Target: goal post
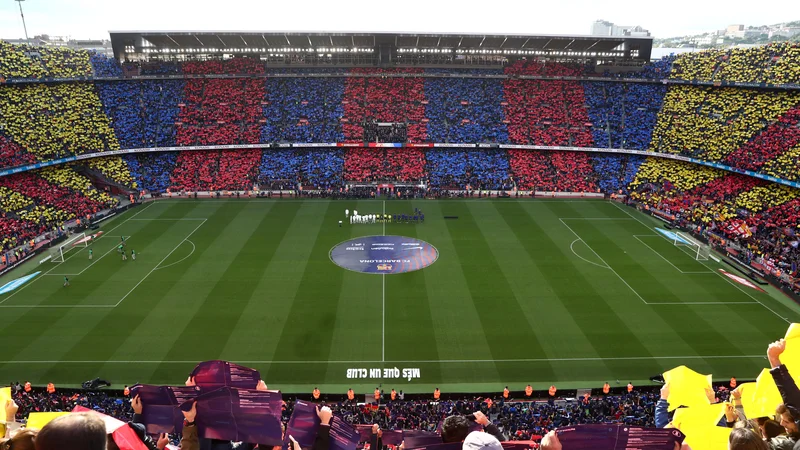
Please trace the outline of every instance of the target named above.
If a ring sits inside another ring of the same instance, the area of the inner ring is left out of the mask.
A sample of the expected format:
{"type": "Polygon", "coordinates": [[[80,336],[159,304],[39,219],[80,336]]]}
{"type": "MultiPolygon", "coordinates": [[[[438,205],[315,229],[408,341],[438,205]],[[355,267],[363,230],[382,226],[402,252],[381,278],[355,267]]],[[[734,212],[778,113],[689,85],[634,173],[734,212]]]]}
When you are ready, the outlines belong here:
{"type": "Polygon", "coordinates": [[[75,235],[68,239],[67,241],[55,248],[51,249],[50,261],[56,263],[63,263],[65,260],[65,254],[75,248],[87,247],[92,237],[87,237],[85,233],[82,232],[75,235]]]}
{"type": "Polygon", "coordinates": [[[700,261],[705,261],[709,259],[710,253],[710,246],[697,241],[687,233],[678,231],[674,233],[673,245],[677,247],[685,247],[689,249],[687,253],[694,257],[695,260],[700,261]]]}

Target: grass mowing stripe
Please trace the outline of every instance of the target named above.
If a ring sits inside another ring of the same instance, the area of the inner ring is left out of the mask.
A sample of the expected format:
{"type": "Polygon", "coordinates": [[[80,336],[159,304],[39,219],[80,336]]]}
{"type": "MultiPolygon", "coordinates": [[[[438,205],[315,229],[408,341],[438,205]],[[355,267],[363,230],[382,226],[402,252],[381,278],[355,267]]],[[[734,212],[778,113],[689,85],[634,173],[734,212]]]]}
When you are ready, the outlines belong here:
{"type": "MultiPolygon", "coordinates": [[[[441,360],[492,359],[491,350],[484,333],[464,331],[482,329],[481,322],[461,267],[462,263],[457,254],[439,203],[426,200],[417,200],[412,205],[424,211],[427,220],[423,225],[416,227],[417,236],[435,246],[439,252],[439,259],[425,270],[430,311],[435,323],[433,329],[437,349],[441,360]]],[[[479,380],[500,380],[500,376],[494,364],[473,364],[466,367],[450,364],[432,364],[421,367],[423,384],[428,378],[427,374],[432,372],[442,377],[438,383],[442,389],[449,380],[457,380],[461,383],[479,380]]],[[[417,347],[410,347],[405,351],[411,355],[417,347]]],[[[400,230],[409,225],[398,224],[400,230]]]]}
{"type": "Polygon", "coordinates": [[[276,249],[264,266],[256,287],[249,297],[237,324],[233,328],[222,352],[224,358],[234,361],[259,360],[269,360],[273,357],[277,343],[284,326],[301,280],[297,274],[303,273],[315,242],[307,237],[318,234],[324,217],[318,213],[320,209],[317,203],[288,202],[298,204],[300,209],[294,215],[276,249]]]}
{"type": "Polygon", "coordinates": [[[195,358],[199,360],[218,359],[234,327],[239,320],[250,297],[256,288],[267,262],[271,258],[301,205],[297,204],[277,204],[271,207],[241,209],[228,228],[231,235],[237,235],[239,240],[220,237],[231,243],[231,254],[230,263],[211,289],[198,296],[199,304],[196,312],[174,344],[166,359],[195,358]]]}
{"type": "MultiPolygon", "coordinates": [[[[508,317],[520,318],[524,316],[522,309],[509,285],[505,273],[494,258],[485,237],[479,230],[469,209],[464,203],[441,203],[443,215],[460,217],[460,219],[447,221],[447,227],[454,242],[457,254],[462,264],[461,268],[467,281],[475,307],[479,314],[483,332],[490,347],[493,359],[503,359],[515,354],[524,354],[533,357],[547,357],[528,322],[517,322],[513,326],[509,326],[508,317]]],[[[502,380],[522,380],[527,374],[505,370],[503,366],[497,366],[502,380]]],[[[554,379],[555,375],[550,365],[543,365],[536,375],[548,379],[554,379]]]]}
{"type": "MultiPolygon", "coordinates": [[[[330,270],[342,271],[340,290],[331,292],[331,296],[338,296],[333,329],[328,360],[346,361],[359,360],[381,360],[383,331],[383,292],[381,276],[350,271],[337,266],[329,259],[326,267],[330,270]]],[[[384,227],[382,223],[351,225],[345,218],[345,209],[356,210],[361,214],[381,214],[383,209],[383,201],[361,201],[355,202],[351,201],[335,202],[330,207],[340,210],[340,219],[347,224],[335,229],[340,235],[337,239],[336,245],[347,239],[370,235],[382,236],[384,227]]],[[[333,365],[327,365],[325,378],[342,382],[347,382],[346,371],[333,365]]],[[[335,225],[329,222],[322,226],[330,227],[335,225]]],[[[380,363],[372,367],[381,368],[380,363]]]]}
{"type": "MultiPolygon", "coordinates": [[[[526,226],[519,227],[525,222],[509,218],[499,212],[497,208],[498,203],[468,203],[474,217],[482,217],[477,223],[491,248],[495,259],[502,262],[513,262],[513,264],[504,264],[504,270],[509,284],[522,308],[526,318],[548,357],[557,358],[563,355],[581,355],[585,357],[597,357],[589,340],[567,310],[556,293],[550,279],[542,274],[539,267],[534,260],[552,261],[552,256],[545,253],[529,252],[524,245],[531,241],[524,231],[526,226]],[[508,221],[516,224],[512,228],[508,221]]],[[[527,220],[527,215],[520,211],[520,217],[527,220]]]]}
{"type": "MultiPolygon", "coordinates": [[[[428,268],[402,274],[384,275],[386,286],[386,360],[401,360],[412,353],[419,360],[441,360],[438,348],[441,344],[436,338],[436,326],[432,312],[431,301],[439,301],[437,297],[431,298],[428,288],[428,268]]],[[[421,238],[419,229],[430,226],[426,224],[415,225],[411,224],[392,223],[386,225],[386,234],[421,238]]],[[[389,201],[387,205],[387,213],[412,213],[416,205],[409,201],[389,201]]],[[[420,375],[426,383],[442,383],[442,374],[439,365],[430,365],[431,369],[420,375]]],[[[440,216],[434,219],[431,215],[428,221],[441,220],[440,216]]]]}
{"type": "MultiPolygon", "coordinates": [[[[595,354],[605,357],[613,357],[627,355],[653,355],[619,315],[625,313],[609,303],[607,295],[614,296],[614,292],[600,292],[587,278],[586,273],[593,273],[600,277],[607,276],[608,270],[586,265],[579,260],[571,260],[567,255],[572,238],[557,219],[560,215],[549,208],[552,203],[540,203],[525,204],[509,202],[495,205],[540,271],[549,281],[550,285],[566,309],[586,336],[595,354]],[[562,242],[556,243],[555,236],[562,242]]],[[[606,367],[617,377],[625,375],[623,364],[604,362],[599,365],[590,363],[584,364],[585,378],[600,378],[606,367]]],[[[655,362],[639,361],[641,365],[656,373],[661,369],[655,362]]],[[[566,357],[571,355],[558,355],[566,357]]]]}
{"type": "MultiPolygon", "coordinates": [[[[316,236],[307,236],[314,241],[314,246],[303,274],[301,282],[277,345],[274,357],[279,360],[328,360],[342,283],[343,270],[330,263],[329,256],[330,248],[342,239],[341,229],[336,224],[343,216],[344,211],[337,206],[340,203],[320,203],[320,214],[324,215],[323,225],[316,236]]],[[[269,368],[268,379],[277,382],[317,383],[323,378],[324,370],[318,366],[312,370],[300,370],[274,365],[269,368]]]]}

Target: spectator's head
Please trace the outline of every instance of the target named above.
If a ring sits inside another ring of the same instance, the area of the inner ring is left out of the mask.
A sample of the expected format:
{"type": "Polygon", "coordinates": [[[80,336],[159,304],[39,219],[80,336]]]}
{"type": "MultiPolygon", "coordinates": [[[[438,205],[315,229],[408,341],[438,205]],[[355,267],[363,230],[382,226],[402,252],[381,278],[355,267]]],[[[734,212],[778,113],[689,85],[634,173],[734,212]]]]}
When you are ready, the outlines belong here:
{"type": "Polygon", "coordinates": [[[95,415],[88,413],[74,413],[56,418],[41,429],[36,438],[36,450],[105,450],[107,444],[106,429],[103,421],[95,415]]]}
{"type": "Polygon", "coordinates": [[[445,418],[442,428],[442,438],[444,443],[464,441],[470,431],[470,422],[466,417],[456,415],[445,418]]]}
{"type": "Polygon", "coordinates": [[[462,450],[501,450],[503,448],[497,438],[488,433],[478,431],[470,432],[463,443],[462,450]]]}
{"type": "Polygon", "coordinates": [[[790,410],[786,405],[782,404],[777,407],[777,412],[780,416],[780,425],[784,427],[787,433],[792,434],[798,433],[797,418],[792,410],[790,410]]]}
{"type": "Polygon", "coordinates": [[[736,428],[733,429],[729,438],[729,450],[769,450],[769,446],[753,431],[748,428],[736,428]]]}
{"type": "Polygon", "coordinates": [[[35,450],[35,444],[34,444],[38,431],[33,429],[22,429],[9,439],[0,439],[0,450],[35,450]]]}
{"type": "Polygon", "coordinates": [[[759,421],[759,427],[761,431],[763,437],[768,440],[774,437],[779,436],[785,433],[786,431],[778,421],[767,419],[763,421],[759,421]]]}

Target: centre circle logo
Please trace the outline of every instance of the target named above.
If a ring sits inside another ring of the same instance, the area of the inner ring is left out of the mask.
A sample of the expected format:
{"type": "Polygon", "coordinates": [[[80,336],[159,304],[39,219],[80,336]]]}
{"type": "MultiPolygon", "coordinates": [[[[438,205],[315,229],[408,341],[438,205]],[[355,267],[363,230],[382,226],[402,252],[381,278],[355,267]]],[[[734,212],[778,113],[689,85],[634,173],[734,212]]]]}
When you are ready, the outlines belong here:
{"type": "Polygon", "coordinates": [[[366,236],[347,240],[333,247],[330,252],[330,260],[342,268],[353,271],[372,274],[393,274],[409,272],[419,270],[429,266],[437,260],[439,255],[438,250],[430,244],[419,239],[400,236],[366,236]]]}

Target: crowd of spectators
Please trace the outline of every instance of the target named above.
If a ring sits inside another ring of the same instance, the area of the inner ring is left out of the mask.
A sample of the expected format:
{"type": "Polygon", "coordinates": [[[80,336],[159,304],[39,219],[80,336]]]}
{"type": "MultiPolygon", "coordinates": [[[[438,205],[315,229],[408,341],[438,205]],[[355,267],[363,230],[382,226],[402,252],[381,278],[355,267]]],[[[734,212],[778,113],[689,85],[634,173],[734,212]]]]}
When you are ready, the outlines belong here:
{"type": "MultiPolygon", "coordinates": [[[[526,80],[514,78],[503,81],[505,100],[505,115],[508,122],[509,142],[520,144],[591,147],[592,143],[591,125],[585,106],[584,86],[578,81],[552,80],[526,80]]],[[[506,67],[505,73],[511,75],[581,76],[582,71],[581,67],[558,63],[521,60],[506,67]]]]}
{"type": "Polygon", "coordinates": [[[575,192],[598,192],[597,175],[591,163],[591,159],[586,152],[509,150],[510,168],[518,189],[523,190],[575,192]]]}
{"type": "Polygon", "coordinates": [[[509,159],[506,151],[496,150],[477,150],[473,151],[455,150],[442,150],[427,152],[427,171],[430,184],[433,188],[461,190],[465,189],[486,190],[503,190],[510,189],[513,184],[510,173],[509,159]]]}
{"type": "Polygon", "coordinates": [[[151,154],[129,154],[124,157],[137,188],[151,192],[162,193],[171,187],[171,181],[170,176],[177,160],[177,152],[162,152],[151,154]]]}
{"type": "Polygon", "coordinates": [[[356,148],[347,150],[344,160],[344,176],[346,181],[365,182],[395,181],[400,182],[418,182],[422,180],[425,174],[425,153],[417,149],[390,148],[386,149],[378,148],[356,148]]]}
{"type": "Polygon", "coordinates": [[[5,133],[19,145],[25,148],[41,160],[58,158],[78,154],[118,149],[119,145],[109,119],[104,113],[100,99],[90,83],[69,83],[67,84],[34,84],[0,89],[0,108],[3,112],[5,133]]]}
{"type": "Polygon", "coordinates": [[[123,75],[122,69],[118,62],[115,58],[106,56],[105,54],[94,53],[90,55],[90,62],[94,72],[94,77],[122,77],[123,75]]]}
{"type": "MultiPolygon", "coordinates": [[[[798,124],[800,120],[800,102],[765,128],[757,135],[733,152],[729,154],[725,160],[726,164],[746,170],[761,171],[764,165],[783,153],[800,145],[800,128],[798,124]]],[[[786,173],[789,179],[796,179],[796,175],[786,173]]]]}
{"type": "Polygon", "coordinates": [[[266,120],[261,129],[261,142],[322,142],[331,143],[345,141],[340,120],[344,114],[343,99],[345,88],[344,78],[301,78],[266,78],[266,95],[263,106],[263,116],[266,120]]]}
{"type": "Polygon", "coordinates": [[[37,162],[35,156],[31,153],[15,143],[0,131],[0,167],[13,167],[37,162]]]}
{"type": "Polygon", "coordinates": [[[583,82],[588,116],[592,124],[593,146],[600,148],[619,148],[645,150],[649,146],[652,134],[667,88],[662,85],[601,82],[583,82]]]}
{"type": "Polygon", "coordinates": [[[637,155],[615,154],[597,154],[591,156],[592,163],[597,176],[597,183],[603,193],[628,193],[628,185],[632,182],[645,158],[637,155]]]}
{"type": "Polygon", "coordinates": [[[106,114],[110,119],[121,148],[164,147],[176,145],[175,137],[181,100],[183,98],[184,82],[173,80],[161,80],[159,81],[120,81],[95,83],[106,114]]]}
{"type": "Polygon", "coordinates": [[[800,83],[800,43],[780,42],[761,46],[747,47],[732,47],[721,49],[712,49],[701,52],[689,52],[681,54],[675,58],[670,78],[697,81],[719,81],[780,84],[789,83],[800,83]]]}
{"type": "MultiPolygon", "coordinates": [[[[505,120],[503,106],[504,98],[502,81],[497,79],[461,78],[447,77],[449,78],[425,78],[425,96],[428,102],[426,106],[427,132],[428,140],[432,142],[453,143],[508,143],[508,129],[505,120]]],[[[501,72],[488,70],[481,74],[497,74],[501,72]]],[[[446,72],[447,71],[429,69],[428,73],[446,72]]]]}
{"type": "Polygon", "coordinates": [[[717,88],[693,86],[673,86],[668,89],[659,118],[654,129],[650,148],[654,151],[674,153],[715,161],[722,160],[742,146],[768,123],[775,121],[792,107],[800,103],[800,93],[788,91],[762,91],[731,88],[717,88]]]}
{"type": "Polygon", "coordinates": [[[13,78],[38,79],[47,78],[83,77],[92,75],[92,67],[90,63],[89,52],[57,46],[35,46],[24,44],[11,44],[0,40],[0,78],[8,79],[13,78]]]}
{"type": "MultiPolygon", "coordinates": [[[[362,142],[366,141],[365,125],[370,122],[405,124],[407,142],[416,143],[427,141],[425,109],[427,101],[424,90],[424,79],[419,77],[372,77],[348,77],[345,82],[343,101],[344,112],[342,128],[346,142],[362,142]]],[[[351,73],[369,75],[392,74],[420,74],[422,69],[392,69],[356,68],[351,73]]]]}

